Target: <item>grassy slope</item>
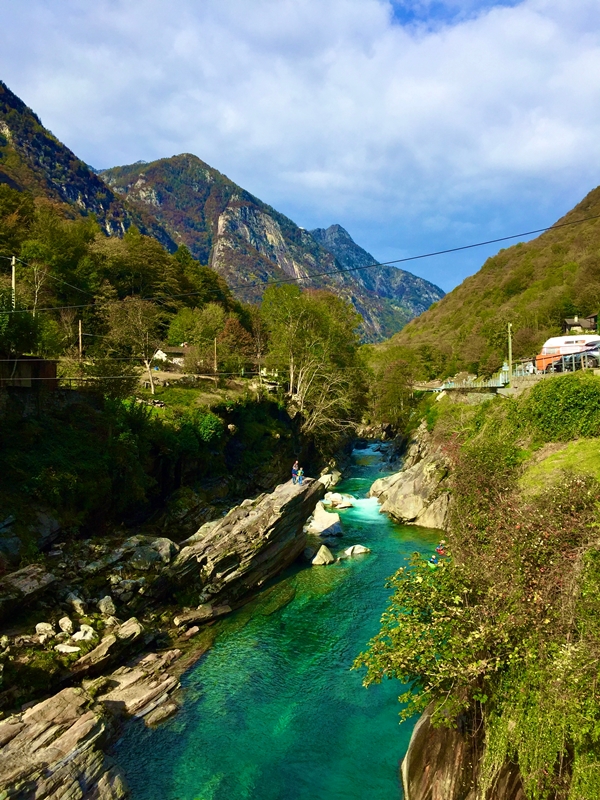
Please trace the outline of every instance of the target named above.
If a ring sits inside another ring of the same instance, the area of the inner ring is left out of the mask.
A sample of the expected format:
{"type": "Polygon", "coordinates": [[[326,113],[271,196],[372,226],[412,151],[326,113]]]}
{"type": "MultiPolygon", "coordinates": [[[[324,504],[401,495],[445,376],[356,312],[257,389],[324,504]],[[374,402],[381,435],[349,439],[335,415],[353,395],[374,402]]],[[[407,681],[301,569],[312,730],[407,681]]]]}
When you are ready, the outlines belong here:
{"type": "MultiPolygon", "coordinates": [[[[374,348],[374,358],[416,354],[426,373],[451,374],[460,369],[490,373],[498,368],[506,356],[507,322],[513,323],[513,351],[515,358],[527,357],[536,353],[545,339],[560,332],[563,317],[577,314],[584,316],[598,311],[600,304],[600,220],[596,219],[585,223],[549,231],[534,240],[501,250],[496,256],[487,260],[481,269],[388,341],[374,348]]],[[[596,188],[559,223],[600,215],[600,188],[596,188]]]]}

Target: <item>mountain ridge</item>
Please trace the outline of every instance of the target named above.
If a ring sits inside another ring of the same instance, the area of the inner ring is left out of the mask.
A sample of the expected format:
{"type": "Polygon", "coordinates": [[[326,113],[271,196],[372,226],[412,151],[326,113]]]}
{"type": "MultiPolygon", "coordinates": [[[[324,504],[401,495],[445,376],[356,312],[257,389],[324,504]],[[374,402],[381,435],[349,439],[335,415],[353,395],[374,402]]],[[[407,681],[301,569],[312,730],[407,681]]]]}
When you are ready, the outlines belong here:
{"type": "Polygon", "coordinates": [[[268,283],[297,281],[302,287],[331,290],[352,303],[363,317],[362,338],[371,342],[388,338],[444,293],[439,288],[411,274],[384,267],[369,271],[352,271],[357,255],[376,261],[356,244],[345,230],[346,252],[328,250],[310,233],[194,155],[188,153],[160,159],[101,170],[89,167],[44,127],[38,115],[0,81],[0,182],[58,205],[66,216],[94,215],[106,235],[121,237],[133,226],[157,240],[171,253],[184,244],[199,262],[209,266],[228,282],[239,301],[257,303],[268,283]]]}
{"type": "MultiPolygon", "coordinates": [[[[330,289],[351,301],[364,318],[364,338],[371,341],[389,336],[444,294],[439,288],[411,274],[384,267],[382,275],[377,280],[352,271],[355,267],[353,260],[331,251],[309,232],[229,179],[194,155],[188,153],[143,164],[138,163],[103,170],[101,174],[113,191],[121,195],[135,208],[150,208],[175,242],[187,245],[194,256],[214,269],[225,278],[238,298],[247,302],[259,302],[265,283],[296,280],[303,286],[330,289]],[[405,302],[419,291],[426,297],[422,302],[405,302]],[[411,281],[419,288],[411,292],[408,286],[411,281]],[[382,291],[387,278],[389,285],[382,291]]],[[[346,238],[375,264],[375,259],[355,244],[345,231],[346,238]]]]}

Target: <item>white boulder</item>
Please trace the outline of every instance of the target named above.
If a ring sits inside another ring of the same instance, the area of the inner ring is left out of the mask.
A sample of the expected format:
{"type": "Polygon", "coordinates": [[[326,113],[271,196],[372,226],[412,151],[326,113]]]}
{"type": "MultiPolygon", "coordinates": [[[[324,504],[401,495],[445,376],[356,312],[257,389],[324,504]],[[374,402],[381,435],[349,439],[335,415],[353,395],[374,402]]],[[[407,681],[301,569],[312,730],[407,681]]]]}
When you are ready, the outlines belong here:
{"type": "Polygon", "coordinates": [[[370,553],[371,551],[370,549],[364,546],[359,544],[360,545],[354,545],[344,550],[344,555],[350,557],[361,554],[370,553]]]}
{"type": "Polygon", "coordinates": [[[339,514],[328,512],[320,500],[316,506],[313,516],[308,525],[307,529],[307,533],[311,534],[326,535],[335,535],[342,532],[339,514]]]}
{"type": "Polygon", "coordinates": [[[80,652],[80,647],[64,644],[59,644],[54,647],[54,650],[62,654],[71,654],[80,652]]]}
{"type": "Polygon", "coordinates": [[[60,630],[65,633],[70,634],[73,632],[73,623],[69,617],[65,616],[60,619],[58,623],[60,630]]]}
{"type": "Polygon", "coordinates": [[[336,559],[328,548],[324,545],[322,545],[317,553],[315,557],[312,561],[312,565],[318,566],[319,565],[328,565],[334,563],[336,559]]]}
{"type": "Polygon", "coordinates": [[[54,636],[56,632],[54,626],[49,623],[42,622],[36,624],[36,634],[40,636],[45,635],[46,639],[54,636]]]}

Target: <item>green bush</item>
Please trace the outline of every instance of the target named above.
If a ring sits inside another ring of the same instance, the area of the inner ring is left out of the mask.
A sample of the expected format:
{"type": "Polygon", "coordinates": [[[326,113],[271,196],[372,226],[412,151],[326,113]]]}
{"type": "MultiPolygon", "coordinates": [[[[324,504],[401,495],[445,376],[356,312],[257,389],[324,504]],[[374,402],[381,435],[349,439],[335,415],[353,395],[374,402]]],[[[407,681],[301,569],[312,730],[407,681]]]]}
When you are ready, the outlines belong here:
{"type": "Polygon", "coordinates": [[[586,372],[579,372],[572,374],[546,379],[535,385],[529,394],[519,405],[518,412],[524,427],[528,427],[535,436],[543,441],[566,441],[580,437],[600,436],[600,378],[586,372]]]}

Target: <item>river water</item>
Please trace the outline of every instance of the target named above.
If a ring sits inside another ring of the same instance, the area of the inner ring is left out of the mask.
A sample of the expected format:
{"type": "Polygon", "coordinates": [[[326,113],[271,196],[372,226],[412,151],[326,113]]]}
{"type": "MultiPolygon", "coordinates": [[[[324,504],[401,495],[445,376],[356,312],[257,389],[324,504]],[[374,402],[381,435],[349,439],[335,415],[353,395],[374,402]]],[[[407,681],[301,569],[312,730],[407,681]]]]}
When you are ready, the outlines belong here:
{"type": "Polygon", "coordinates": [[[388,517],[379,513],[377,501],[366,497],[372,482],[387,471],[376,445],[354,452],[354,466],[337,490],[359,497],[353,508],[340,512],[344,533],[334,548],[334,554],[353,544],[365,544],[373,552],[325,567],[293,567],[251,604],[220,623],[215,644],[182,678],[184,704],[179,714],[153,731],[139,722],[129,723],[114,753],[125,773],[135,800],[395,800],[402,797],[398,766],[407,749],[413,722],[398,723],[400,684],[391,680],[364,690],[361,671],[350,671],[351,664],[377,630],[390,593],[384,583],[415,550],[430,554],[440,533],[393,523],[388,517]]]}

